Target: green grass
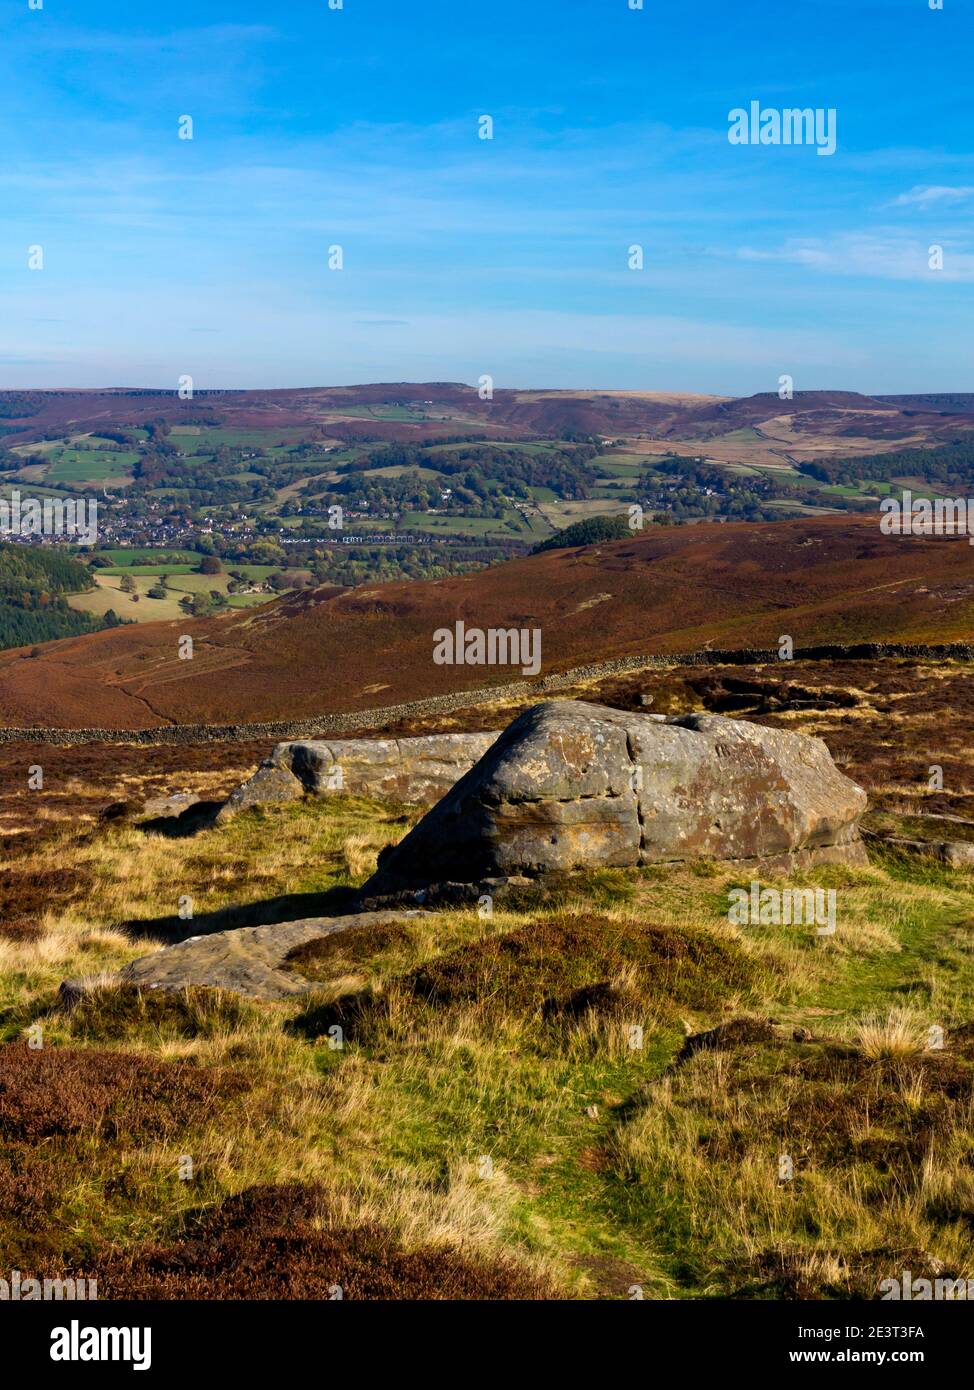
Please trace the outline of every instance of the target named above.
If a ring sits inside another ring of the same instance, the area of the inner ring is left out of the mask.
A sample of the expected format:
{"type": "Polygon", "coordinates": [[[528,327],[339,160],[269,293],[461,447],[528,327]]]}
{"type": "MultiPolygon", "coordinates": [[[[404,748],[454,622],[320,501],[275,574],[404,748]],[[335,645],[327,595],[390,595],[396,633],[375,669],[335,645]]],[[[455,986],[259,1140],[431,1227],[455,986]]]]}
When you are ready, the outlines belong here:
{"type": "Polygon", "coordinates": [[[130,478],[139,455],[129,452],[110,452],[82,450],[64,447],[53,450],[49,456],[52,462],[46,476],[49,482],[91,482],[107,479],[130,478]]]}
{"type": "MultiPolygon", "coordinates": [[[[416,512],[404,512],[398,529],[403,531],[422,532],[433,534],[441,533],[472,536],[511,535],[513,526],[518,532],[529,532],[530,528],[520,514],[510,508],[502,519],[442,515],[432,515],[416,512]]],[[[372,529],[377,529],[377,525],[373,524],[372,529]]]]}
{"type": "Polygon", "coordinates": [[[195,566],[188,564],[132,564],[107,567],[100,567],[97,572],[104,575],[116,575],[129,574],[133,576],[146,575],[150,576],[171,575],[178,574],[182,575],[194,572],[195,566]]]}
{"type": "Polygon", "coordinates": [[[404,406],[391,405],[385,406],[343,408],[327,411],[327,415],[360,419],[369,419],[399,421],[431,419],[438,418],[434,411],[426,411],[422,409],[414,409],[404,406]]]}
{"type": "Polygon", "coordinates": [[[140,565],[144,564],[153,565],[160,563],[163,556],[178,564],[199,565],[200,555],[195,552],[164,548],[150,548],[127,547],[102,550],[95,553],[110,558],[114,566],[140,565]]]}
{"type": "Polygon", "coordinates": [[[619,454],[611,455],[603,455],[593,459],[590,466],[603,476],[615,477],[638,478],[647,470],[647,456],[619,454]]]}
{"type": "Polygon", "coordinates": [[[484,449],[507,449],[537,455],[553,452],[571,452],[573,445],[565,441],[524,441],[490,440],[456,444],[436,444],[427,446],[426,453],[462,451],[484,449]]]}
{"type": "Polygon", "coordinates": [[[399,477],[407,474],[411,475],[415,474],[426,481],[443,479],[444,475],[430,468],[401,465],[393,465],[369,470],[368,477],[399,477]]]}
{"type": "Polygon", "coordinates": [[[263,448],[268,452],[282,451],[302,440],[307,432],[296,428],[287,428],[271,430],[224,428],[174,427],[169,431],[172,442],[185,450],[191,444],[193,456],[207,457],[223,445],[229,448],[263,448]]]}
{"type": "MultiPolygon", "coordinates": [[[[227,596],[227,607],[246,608],[268,602],[276,596],[272,591],[256,594],[228,594],[230,574],[227,569],[216,575],[200,574],[197,565],[134,564],[109,567],[91,571],[97,585],[94,590],[69,597],[70,606],[79,611],[101,616],[111,609],[124,618],[140,623],[176,619],[184,614],[179,602],[187,595],[215,591],[227,596]],[[149,591],[163,574],[167,580],[167,594],[163,598],[150,597],[149,591]],[[129,575],[136,585],[137,601],[120,589],[120,578],[129,575]]],[[[274,566],[234,565],[233,569],[253,579],[262,579],[276,570],[274,566]]]]}
{"type": "Polygon", "coordinates": [[[752,427],[742,427],[723,435],[719,436],[721,442],[751,442],[762,439],[764,437],[760,431],[752,427]]]}
{"type": "Polygon", "coordinates": [[[258,606],[268,601],[268,596],[259,594],[230,594],[227,598],[227,606],[231,608],[246,608],[258,606]]]}
{"type": "Polygon", "coordinates": [[[909,1249],[974,1266],[974,1237],[961,1215],[972,1153],[964,1119],[974,1071],[959,1030],[974,1017],[971,875],[880,852],[868,868],[827,868],[765,883],[830,887],[837,893],[838,933],[826,940],[803,928],[730,926],[727,894],[751,875],[722,865],[608,871],[524,889],[484,919],[471,909],[425,913],[394,933],[361,933],[305,950],[292,966],[316,983],[310,998],[278,1005],[102,994],[75,1016],[49,1012],[62,977],[116,967],[147,949],[116,934],[120,920],[171,915],[181,894],[193,896],[195,916],[291,894],[289,916],[316,915],[325,895],[365,879],[381,846],[402,837],[416,813],[367,800],[335,799],[250,812],[190,840],[150,838],[127,826],[82,834],[74,827],[14,870],[11,892],[52,861],[74,886],[73,899],[52,913],[38,942],[0,941],[0,1017],[8,1039],[41,1017],[49,1044],[135,1049],[154,1057],[190,1057],[203,1068],[244,1067],[251,1086],[246,1104],[230,1092],[171,1140],[125,1162],[126,1183],[106,1183],[119,1158],[109,1143],[61,1154],[44,1240],[68,1252],[94,1247],[108,1234],[122,1248],[164,1232],[179,1213],[259,1183],[322,1181],[343,1210],[380,1221],[409,1240],[439,1237],[546,1269],[569,1294],[625,1298],[635,1283],[650,1297],[776,1296],[796,1282],[815,1296],[845,1297],[898,1270],[909,1249]],[[948,1031],[946,1052],[872,1063],[855,1040],[865,1020],[906,1009],[920,1030],[937,1021],[948,1031]],[[721,1046],[681,1060],[685,1037],[741,1017],[776,1021],[721,1046]],[[199,1175],[190,1190],[171,1181],[171,1154],[197,1154],[199,1175]],[[797,1178],[791,1186],[777,1179],[778,1153],[794,1151],[797,1178]],[[342,1020],[344,1049],[329,1048],[328,1027],[342,1020]]]}
{"type": "Polygon", "coordinates": [[[860,488],[850,485],[843,485],[836,484],[832,485],[827,485],[820,490],[824,493],[848,497],[860,497],[864,496],[860,488]]]}

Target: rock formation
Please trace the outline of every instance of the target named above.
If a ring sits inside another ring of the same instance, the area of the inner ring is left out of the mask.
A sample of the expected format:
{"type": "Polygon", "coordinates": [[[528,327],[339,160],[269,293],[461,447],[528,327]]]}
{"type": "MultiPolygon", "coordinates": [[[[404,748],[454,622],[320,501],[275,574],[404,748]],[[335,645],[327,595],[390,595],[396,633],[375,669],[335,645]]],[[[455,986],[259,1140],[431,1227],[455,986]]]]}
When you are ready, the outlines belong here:
{"type": "Polygon", "coordinates": [[[817,862],[865,863],[856,823],[866,807],[866,793],[836,769],[825,743],[815,738],[707,714],[666,719],[578,702],[553,700],[524,712],[398,846],[381,856],[379,869],[362,891],[370,898],[445,881],[469,883],[500,876],[705,859],[761,862],[768,868],[805,867],[817,862]]]}
{"type": "Polygon", "coordinates": [[[397,739],[360,739],[279,743],[248,781],[232,793],[215,818],[219,824],[253,805],[294,800],[306,795],[321,796],[338,793],[386,798],[432,805],[491,747],[497,733],[448,734],[397,739]]]}
{"type": "MultiPolygon", "coordinates": [[[[415,912],[395,913],[377,912],[330,918],[314,918],[285,923],[227,930],[189,938],[132,962],[116,978],[119,984],[133,984],[149,989],[177,989],[194,986],[224,989],[258,1000],[282,999],[310,992],[315,986],[298,972],[287,969],[286,958],[295,948],[339,931],[413,919],[421,914],[415,912]]],[[[61,987],[62,1000],[68,1005],[86,991],[86,980],[66,981],[61,987]]]]}

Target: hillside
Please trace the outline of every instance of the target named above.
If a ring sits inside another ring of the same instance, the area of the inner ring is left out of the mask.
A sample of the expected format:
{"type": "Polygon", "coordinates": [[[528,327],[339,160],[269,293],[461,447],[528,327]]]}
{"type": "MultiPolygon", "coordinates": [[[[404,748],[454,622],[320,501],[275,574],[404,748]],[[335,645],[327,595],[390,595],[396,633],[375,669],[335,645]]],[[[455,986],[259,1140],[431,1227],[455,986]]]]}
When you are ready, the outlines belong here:
{"type": "Polygon", "coordinates": [[[950,539],[883,537],[872,518],[830,517],[812,521],[661,528],[606,545],[548,552],[472,574],[434,581],[299,592],[256,609],[215,618],[146,624],[53,643],[33,656],[21,649],[0,654],[0,720],[8,726],[141,728],[173,722],[253,722],[394,705],[400,701],[502,683],[521,675],[515,667],[435,665],[433,631],[461,620],[469,627],[541,629],[543,674],[627,655],[773,645],[786,633],[799,646],[823,641],[968,640],[974,617],[974,560],[968,544],[950,539]],[[194,659],[180,660],[177,640],[187,632],[194,637],[194,659]]]}
{"type": "Polygon", "coordinates": [[[822,431],[834,435],[878,435],[891,441],[920,432],[942,437],[965,427],[963,398],[930,396],[874,397],[846,391],[796,391],[792,400],[782,401],[774,391],[737,399],[690,393],[495,389],[491,400],[481,399],[477,388],[463,383],[398,383],[244,391],[196,391],[192,399],[180,400],[176,393],[153,390],[113,390],[0,392],[3,444],[20,445],[63,434],[134,428],[154,419],[173,425],[222,425],[236,430],[281,432],[319,428],[337,440],[406,440],[454,436],[462,430],[500,438],[528,435],[604,434],[646,434],[658,438],[715,437],[746,426],[794,420],[798,432],[822,431]]]}
{"type": "Polygon", "coordinates": [[[98,503],[98,547],[97,591],[68,600],[74,609],[101,617],[110,609],[140,623],[173,619],[176,599],[159,593],[168,554],[216,554],[228,572],[259,582],[223,594],[231,607],[245,607],[287,587],[379,585],[459,576],[525,556],[554,533],[598,517],[628,519],[634,506],[655,521],[765,522],[874,512],[885,494],[902,486],[920,495],[967,495],[974,413],[939,407],[965,398],[911,398],[908,405],[842,391],[797,391],[789,401],[770,391],[739,399],[660,392],[495,390],[489,401],[462,383],[395,383],[358,387],[197,393],[191,401],[161,391],[0,392],[0,506],[15,493],[63,500],[81,494],[98,503]],[[122,600],[110,572],[138,553],[144,568],[138,594],[122,600]]]}
{"type": "Polygon", "coordinates": [[[64,596],[91,588],[92,581],[87,570],[69,555],[56,549],[45,549],[9,544],[0,544],[0,648],[20,646],[30,642],[40,642],[92,632],[105,624],[105,619],[98,620],[69,607],[64,596]]]}
{"type": "Polygon", "coordinates": [[[192,400],[180,400],[174,392],[138,390],[0,392],[0,416],[14,443],[40,440],[51,432],[94,430],[110,426],[134,427],[149,419],[163,419],[171,425],[219,422],[238,429],[301,429],[322,423],[332,437],[401,439],[455,434],[459,424],[500,436],[526,432],[552,433],[606,431],[670,427],[688,413],[711,408],[719,397],[657,393],[532,391],[496,389],[491,400],[481,400],[477,388],[461,383],[379,383],[359,386],[299,388],[262,391],[197,391],[192,400]]]}

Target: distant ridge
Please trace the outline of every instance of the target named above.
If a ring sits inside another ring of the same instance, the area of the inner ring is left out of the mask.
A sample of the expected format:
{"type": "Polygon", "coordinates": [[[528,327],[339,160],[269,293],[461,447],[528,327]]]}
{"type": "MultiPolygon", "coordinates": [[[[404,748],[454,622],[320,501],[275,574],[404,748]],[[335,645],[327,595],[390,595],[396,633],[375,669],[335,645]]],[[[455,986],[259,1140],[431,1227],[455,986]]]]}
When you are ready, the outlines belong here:
{"type": "Polygon", "coordinates": [[[481,399],[477,388],[463,383],[377,383],[345,387],[303,387],[269,390],[208,389],[200,382],[192,400],[180,400],[174,390],[125,387],[80,390],[0,391],[0,437],[13,436],[16,443],[27,443],[70,430],[88,433],[109,422],[116,427],[132,427],[151,419],[165,419],[170,425],[193,424],[212,415],[228,427],[277,431],[322,428],[335,439],[420,440],[474,433],[503,439],[531,435],[644,435],[662,439],[706,438],[788,417],[797,429],[828,426],[838,435],[862,434],[892,443],[921,431],[945,439],[950,416],[974,414],[974,396],[871,396],[840,390],[798,391],[787,401],[771,391],[739,398],[676,392],[496,388],[491,399],[481,399]],[[363,409],[400,405],[406,402],[428,406],[427,418],[397,419],[362,417],[363,409]]]}

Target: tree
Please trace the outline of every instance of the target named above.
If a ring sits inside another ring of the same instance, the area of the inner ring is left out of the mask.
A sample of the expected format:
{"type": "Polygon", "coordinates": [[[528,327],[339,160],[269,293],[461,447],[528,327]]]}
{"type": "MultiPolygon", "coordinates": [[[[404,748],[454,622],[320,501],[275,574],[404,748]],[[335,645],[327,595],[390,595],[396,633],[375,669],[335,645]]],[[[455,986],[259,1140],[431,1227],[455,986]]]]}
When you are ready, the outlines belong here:
{"type": "Polygon", "coordinates": [[[611,517],[600,515],[574,524],[556,533],[534,548],[534,553],[555,549],[603,542],[633,536],[626,515],[619,515],[611,517]]]}
{"type": "Polygon", "coordinates": [[[214,555],[206,555],[201,558],[198,573],[206,575],[222,574],[222,564],[218,557],[214,555]]]}
{"type": "Polygon", "coordinates": [[[135,594],[137,587],[134,579],[130,574],[126,574],[121,577],[120,584],[120,591],[127,594],[135,594]]]}
{"type": "Polygon", "coordinates": [[[180,606],[190,615],[196,617],[204,617],[211,614],[213,607],[213,602],[208,595],[201,593],[189,595],[180,600],[180,606]]]}

